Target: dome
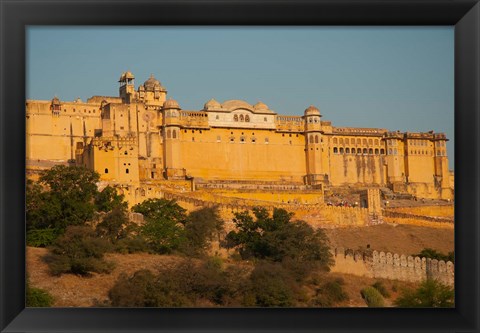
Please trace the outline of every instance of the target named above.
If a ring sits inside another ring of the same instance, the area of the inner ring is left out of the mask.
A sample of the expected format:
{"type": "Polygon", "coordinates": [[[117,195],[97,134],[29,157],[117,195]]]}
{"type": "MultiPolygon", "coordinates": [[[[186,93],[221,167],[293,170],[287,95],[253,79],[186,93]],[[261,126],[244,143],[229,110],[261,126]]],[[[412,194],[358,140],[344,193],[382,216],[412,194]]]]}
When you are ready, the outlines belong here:
{"type": "Polygon", "coordinates": [[[144,83],[144,87],[146,91],[153,91],[156,87],[160,88],[161,87],[161,83],[156,79],[155,78],[153,74],[151,74],[149,78],[144,83]]]}
{"type": "Polygon", "coordinates": [[[316,115],[320,116],[320,112],[319,109],[312,105],[310,105],[305,111],[305,113],[304,111],[305,116],[312,115],[316,115]]]}
{"type": "Polygon", "coordinates": [[[262,102],[260,101],[254,105],[254,108],[257,110],[269,110],[268,106],[262,102]]]}
{"type": "Polygon", "coordinates": [[[164,102],[163,107],[165,109],[180,109],[178,102],[175,100],[170,98],[164,102]]]}
{"type": "Polygon", "coordinates": [[[213,98],[204,104],[204,110],[219,109],[221,109],[221,104],[213,98]]]}
{"type": "Polygon", "coordinates": [[[129,79],[134,79],[134,75],[129,71],[125,72],[123,72],[119,80],[119,82],[121,82],[125,81],[129,79]]]}

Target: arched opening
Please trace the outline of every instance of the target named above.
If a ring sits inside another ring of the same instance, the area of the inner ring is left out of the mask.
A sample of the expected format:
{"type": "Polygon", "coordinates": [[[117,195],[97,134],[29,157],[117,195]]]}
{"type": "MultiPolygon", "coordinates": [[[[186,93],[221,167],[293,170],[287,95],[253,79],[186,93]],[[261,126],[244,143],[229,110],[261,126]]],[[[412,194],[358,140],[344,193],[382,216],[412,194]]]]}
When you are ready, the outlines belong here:
{"type": "Polygon", "coordinates": [[[168,128],[167,133],[167,139],[170,139],[171,137],[171,132],[168,128]]]}
{"type": "Polygon", "coordinates": [[[237,122],[238,122],[238,115],[234,115],[234,121],[237,122]]]}
{"type": "Polygon", "coordinates": [[[250,118],[249,115],[246,115],[245,118],[245,122],[250,122],[250,118]]]}
{"type": "Polygon", "coordinates": [[[383,154],[381,155],[385,154],[385,150],[384,149],[380,149],[380,154],[383,154]]]}
{"type": "Polygon", "coordinates": [[[176,134],[176,130],[173,130],[172,133],[172,138],[175,139],[176,139],[177,135],[176,134]]]}
{"type": "Polygon", "coordinates": [[[243,122],[244,120],[244,116],[242,115],[240,115],[240,121],[243,122]]]}
{"type": "Polygon", "coordinates": [[[334,138],[333,140],[333,144],[337,144],[337,138],[334,138]]]}
{"type": "Polygon", "coordinates": [[[363,150],[363,154],[366,155],[367,154],[367,150],[365,147],[363,150]]]}
{"type": "Polygon", "coordinates": [[[340,154],[343,154],[344,153],[344,149],[342,146],[340,149],[340,154]]]}
{"type": "Polygon", "coordinates": [[[355,154],[356,152],[355,148],[352,148],[351,151],[352,154],[355,154]]]}
{"type": "Polygon", "coordinates": [[[375,155],[378,155],[379,153],[379,149],[375,149],[375,155]]]}
{"type": "Polygon", "coordinates": [[[345,151],[346,154],[350,154],[350,148],[346,148],[345,151]]]}
{"type": "Polygon", "coordinates": [[[350,143],[348,138],[345,139],[345,144],[349,144],[350,143]]]}
{"type": "Polygon", "coordinates": [[[373,154],[373,150],[371,147],[369,150],[369,154],[372,155],[373,154]]]}
{"type": "Polygon", "coordinates": [[[109,171],[108,168],[105,168],[104,173],[107,174],[108,174],[109,171]]]}
{"type": "Polygon", "coordinates": [[[315,135],[315,143],[319,143],[319,140],[318,135],[315,135]]]}
{"type": "Polygon", "coordinates": [[[338,149],[339,148],[335,147],[333,149],[334,154],[337,154],[338,153],[338,149]]]}
{"type": "Polygon", "coordinates": [[[314,136],[309,136],[309,143],[313,143],[313,139],[314,141],[313,137],[314,136]]]}

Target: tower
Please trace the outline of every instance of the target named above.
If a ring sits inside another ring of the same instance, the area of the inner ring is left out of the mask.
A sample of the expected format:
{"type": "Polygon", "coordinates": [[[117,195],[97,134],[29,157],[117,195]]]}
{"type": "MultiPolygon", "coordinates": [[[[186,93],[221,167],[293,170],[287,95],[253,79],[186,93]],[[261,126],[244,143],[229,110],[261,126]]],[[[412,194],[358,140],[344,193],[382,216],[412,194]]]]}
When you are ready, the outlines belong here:
{"type": "Polygon", "coordinates": [[[322,170],[322,162],[321,158],[322,149],[321,144],[322,140],[321,125],[321,115],[319,109],[312,105],[304,111],[305,133],[305,148],[307,173],[305,181],[307,185],[310,185],[316,187],[321,187],[325,180],[322,170]]]}
{"type": "Polygon", "coordinates": [[[134,75],[129,71],[123,73],[118,81],[120,85],[119,90],[119,95],[124,103],[129,103],[134,100],[135,94],[134,79],[134,75]]]}
{"type": "Polygon", "coordinates": [[[163,132],[165,171],[165,175],[167,179],[185,179],[185,171],[181,166],[181,151],[180,137],[179,114],[180,107],[176,101],[172,99],[168,99],[164,103],[162,108],[164,121],[163,132]]]}

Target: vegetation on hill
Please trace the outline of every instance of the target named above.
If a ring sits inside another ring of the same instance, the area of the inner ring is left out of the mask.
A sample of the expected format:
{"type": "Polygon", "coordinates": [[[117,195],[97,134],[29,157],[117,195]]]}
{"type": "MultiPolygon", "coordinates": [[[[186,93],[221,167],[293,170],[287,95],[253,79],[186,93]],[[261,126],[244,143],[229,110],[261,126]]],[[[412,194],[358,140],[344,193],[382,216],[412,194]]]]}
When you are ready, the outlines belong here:
{"type": "Polygon", "coordinates": [[[450,252],[446,255],[443,253],[439,252],[434,249],[430,248],[424,248],[420,253],[412,255],[414,256],[423,257],[433,259],[442,260],[446,262],[448,261],[455,262],[455,256],[454,251],[450,252]]]}
{"type": "Polygon", "coordinates": [[[51,307],[53,303],[54,299],[52,295],[43,289],[32,287],[28,278],[27,277],[26,286],[26,292],[25,297],[26,295],[25,303],[26,307],[51,307]]]}
{"type": "Polygon", "coordinates": [[[399,297],[396,299],[395,304],[398,307],[443,307],[450,308],[455,306],[454,298],[455,296],[454,289],[435,280],[429,279],[421,283],[421,285],[416,289],[404,289],[399,297]]]}

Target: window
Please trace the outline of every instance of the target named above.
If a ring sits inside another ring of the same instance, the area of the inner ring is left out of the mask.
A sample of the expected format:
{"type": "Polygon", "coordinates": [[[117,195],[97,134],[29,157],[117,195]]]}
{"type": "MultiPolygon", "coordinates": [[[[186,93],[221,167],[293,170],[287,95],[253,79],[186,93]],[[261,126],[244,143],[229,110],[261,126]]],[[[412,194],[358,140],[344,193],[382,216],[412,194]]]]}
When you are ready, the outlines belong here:
{"type": "Polygon", "coordinates": [[[342,146],[340,149],[340,154],[343,154],[344,153],[344,149],[342,146]]]}
{"type": "Polygon", "coordinates": [[[380,154],[383,154],[381,155],[385,154],[385,150],[384,149],[380,149],[380,154]]]}
{"type": "Polygon", "coordinates": [[[366,155],[367,154],[367,150],[365,147],[363,150],[363,154],[366,155]]]}
{"type": "Polygon", "coordinates": [[[337,144],[337,138],[334,138],[333,140],[333,144],[337,144]]]}
{"type": "Polygon", "coordinates": [[[309,137],[309,143],[313,143],[313,135],[312,135],[310,136],[309,137]]]}
{"type": "Polygon", "coordinates": [[[219,118],[219,115],[216,115],[216,120],[220,119],[219,118]]]}
{"type": "Polygon", "coordinates": [[[245,118],[245,122],[250,122],[250,118],[249,115],[246,115],[245,118]]]}
{"type": "Polygon", "coordinates": [[[351,151],[352,154],[355,154],[356,152],[355,148],[352,148],[351,151]]]}
{"type": "Polygon", "coordinates": [[[168,139],[171,138],[171,131],[169,130],[167,130],[167,137],[168,139]]]}
{"type": "Polygon", "coordinates": [[[358,138],[357,140],[357,144],[361,144],[361,139],[358,138]]]}
{"type": "Polygon", "coordinates": [[[244,116],[242,115],[240,115],[240,121],[243,122],[244,120],[244,116]]]}
{"type": "Polygon", "coordinates": [[[375,155],[378,155],[379,153],[379,149],[377,149],[379,148],[375,149],[375,155]]]}
{"type": "Polygon", "coordinates": [[[367,140],[365,139],[363,139],[363,145],[367,145],[367,140]]]}
{"type": "Polygon", "coordinates": [[[176,134],[176,130],[173,130],[172,133],[172,138],[175,139],[176,139],[177,135],[176,134]]]}
{"type": "Polygon", "coordinates": [[[241,136],[240,138],[240,142],[244,143],[245,141],[245,137],[241,136]]]}
{"type": "Polygon", "coordinates": [[[344,143],[343,138],[340,138],[339,140],[339,144],[343,144],[344,143]]]}
{"type": "Polygon", "coordinates": [[[373,140],[371,139],[369,139],[368,142],[369,145],[372,145],[373,144],[373,140]]]}
{"type": "Polygon", "coordinates": [[[128,155],[128,151],[126,151],[125,150],[124,155],[128,155]]]}
{"type": "Polygon", "coordinates": [[[234,121],[237,122],[238,122],[238,115],[234,115],[234,121]]]}
{"type": "Polygon", "coordinates": [[[370,155],[373,155],[373,150],[371,147],[368,152],[370,155]]]}
{"type": "Polygon", "coordinates": [[[108,168],[105,168],[104,173],[107,174],[108,174],[109,171],[108,168]]]}
{"type": "Polygon", "coordinates": [[[338,153],[338,148],[336,147],[333,148],[333,153],[336,154],[338,153]]]}
{"type": "Polygon", "coordinates": [[[217,140],[216,138],[217,142],[219,142],[221,141],[221,137],[219,136],[217,136],[217,140]]]}
{"type": "Polygon", "coordinates": [[[345,151],[346,154],[350,154],[350,148],[346,148],[345,151]]]}
{"type": "Polygon", "coordinates": [[[269,138],[265,138],[265,144],[268,144],[269,142],[269,138]]]}
{"type": "Polygon", "coordinates": [[[231,141],[233,144],[234,140],[234,137],[231,137],[230,139],[230,143],[231,141]]]}
{"type": "Polygon", "coordinates": [[[378,145],[379,144],[379,140],[377,139],[375,139],[375,145],[378,145]]]}
{"type": "Polygon", "coordinates": [[[319,135],[315,135],[315,143],[319,143],[318,136],[319,135]]]}
{"type": "Polygon", "coordinates": [[[127,168],[126,170],[126,174],[129,174],[129,169],[127,168]]]}
{"type": "Polygon", "coordinates": [[[267,117],[264,117],[264,121],[267,122],[267,117]]]}
{"type": "Polygon", "coordinates": [[[388,149],[388,154],[391,155],[392,153],[392,149],[388,149]]]}

